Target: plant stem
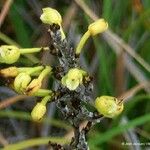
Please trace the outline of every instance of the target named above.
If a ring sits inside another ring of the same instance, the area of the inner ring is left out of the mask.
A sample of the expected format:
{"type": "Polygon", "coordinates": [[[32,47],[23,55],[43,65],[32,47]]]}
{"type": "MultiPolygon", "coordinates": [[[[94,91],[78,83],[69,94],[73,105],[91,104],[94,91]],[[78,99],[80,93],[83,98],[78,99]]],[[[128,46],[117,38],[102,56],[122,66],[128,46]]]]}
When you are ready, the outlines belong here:
{"type": "Polygon", "coordinates": [[[24,72],[28,73],[29,74],[36,73],[34,72],[41,71],[44,67],[43,66],[39,66],[37,67],[33,67],[35,68],[29,67],[22,67],[18,68],[19,73],[24,72]]]}
{"type": "Polygon", "coordinates": [[[60,29],[62,40],[65,39],[65,35],[62,27],[60,24],[60,29]]]}
{"type": "Polygon", "coordinates": [[[33,96],[43,97],[51,94],[53,92],[51,90],[41,89],[38,90],[38,91],[33,94],[33,96]]]}
{"type": "Polygon", "coordinates": [[[43,47],[45,48],[39,47],[41,48],[21,48],[20,51],[21,54],[26,54],[40,52],[42,50],[49,50],[49,48],[47,47],[43,47]]]}
{"type": "Polygon", "coordinates": [[[35,73],[39,72],[45,67],[41,66],[37,66],[39,67],[29,68],[31,69],[26,72],[26,73],[30,75],[34,74],[35,73]]]}
{"type": "Polygon", "coordinates": [[[41,102],[43,105],[46,105],[47,103],[51,98],[51,96],[47,96],[43,98],[41,102]]]}
{"type": "Polygon", "coordinates": [[[51,72],[52,68],[50,66],[46,66],[46,67],[41,73],[38,78],[42,83],[43,78],[49,73],[51,72]]]}
{"type": "Polygon", "coordinates": [[[78,45],[77,46],[76,50],[76,54],[80,54],[82,49],[85,44],[87,40],[90,36],[90,34],[88,30],[86,33],[85,31],[85,33],[82,37],[78,45]]]}

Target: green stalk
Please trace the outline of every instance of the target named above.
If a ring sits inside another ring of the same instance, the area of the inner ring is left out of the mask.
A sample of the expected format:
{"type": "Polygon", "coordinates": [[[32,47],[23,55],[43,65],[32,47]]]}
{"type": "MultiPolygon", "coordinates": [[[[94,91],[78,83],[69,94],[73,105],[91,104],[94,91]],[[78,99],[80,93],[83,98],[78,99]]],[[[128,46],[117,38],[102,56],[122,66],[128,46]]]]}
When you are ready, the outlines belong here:
{"type": "Polygon", "coordinates": [[[92,147],[96,147],[96,145],[98,145],[110,140],[115,136],[124,132],[129,129],[134,128],[137,126],[141,125],[149,121],[150,121],[150,113],[148,114],[146,114],[142,116],[138,117],[133,120],[129,121],[127,124],[116,126],[112,128],[106,132],[102,134],[97,133],[94,137],[95,138],[91,138],[89,141],[89,143],[90,143],[92,147]]]}
{"type": "Polygon", "coordinates": [[[52,92],[51,90],[43,89],[39,89],[38,91],[33,94],[33,96],[35,96],[42,97],[47,96],[53,93],[52,92]]]}
{"type": "Polygon", "coordinates": [[[60,29],[62,40],[66,38],[62,27],[60,24],[60,29]]]}
{"type": "Polygon", "coordinates": [[[43,49],[41,48],[22,48],[24,49],[20,49],[20,53],[23,54],[27,54],[32,53],[39,52],[43,49]]]}
{"type": "Polygon", "coordinates": [[[41,66],[36,67],[32,68],[26,72],[27,74],[31,75],[35,73],[39,72],[45,67],[41,66]]]}
{"type": "Polygon", "coordinates": [[[46,66],[46,67],[41,73],[38,78],[41,82],[42,82],[42,81],[48,73],[50,73],[52,69],[50,66],[46,66]]]}
{"type": "Polygon", "coordinates": [[[81,52],[81,51],[87,40],[90,36],[90,32],[88,31],[86,32],[85,33],[82,37],[78,45],[77,44],[76,53],[78,56],[81,52]]]}
{"type": "Polygon", "coordinates": [[[41,104],[46,105],[47,103],[51,98],[51,96],[47,96],[43,98],[41,102],[41,104]]]}
{"type": "Polygon", "coordinates": [[[49,50],[49,47],[43,47],[45,48],[39,47],[41,48],[21,48],[20,51],[21,54],[26,54],[40,52],[42,50],[49,50]]]}
{"type": "Polygon", "coordinates": [[[22,67],[18,68],[18,71],[21,72],[25,72],[30,75],[31,75],[35,73],[39,72],[45,67],[41,66],[39,66],[35,67],[31,68],[33,67],[22,67]]]}

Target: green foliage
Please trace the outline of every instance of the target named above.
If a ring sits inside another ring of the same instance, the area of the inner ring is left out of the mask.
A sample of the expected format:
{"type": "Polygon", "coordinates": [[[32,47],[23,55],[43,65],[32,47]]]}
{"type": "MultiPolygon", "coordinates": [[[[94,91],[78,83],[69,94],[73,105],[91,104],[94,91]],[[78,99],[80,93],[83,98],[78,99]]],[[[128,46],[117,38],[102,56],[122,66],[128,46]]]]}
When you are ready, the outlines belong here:
{"type": "Polygon", "coordinates": [[[21,17],[17,10],[17,7],[21,7],[20,8],[24,7],[24,5],[25,5],[23,1],[16,1],[12,4],[11,8],[10,13],[9,13],[12,24],[15,30],[16,38],[17,38],[17,42],[23,47],[30,47],[31,45],[30,37],[29,35],[30,33],[28,28],[27,25],[23,19],[23,17],[21,17]]]}
{"type": "Polygon", "coordinates": [[[95,147],[96,145],[101,144],[108,141],[115,136],[121,133],[126,131],[131,128],[135,128],[133,127],[141,125],[143,124],[149,121],[150,121],[150,113],[145,115],[132,120],[133,121],[131,121],[124,125],[120,125],[116,127],[112,128],[104,133],[102,134],[97,133],[94,137],[93,135],[93,139],[92,137],[89,141],[91,143],[91,147],[95,147]]]}

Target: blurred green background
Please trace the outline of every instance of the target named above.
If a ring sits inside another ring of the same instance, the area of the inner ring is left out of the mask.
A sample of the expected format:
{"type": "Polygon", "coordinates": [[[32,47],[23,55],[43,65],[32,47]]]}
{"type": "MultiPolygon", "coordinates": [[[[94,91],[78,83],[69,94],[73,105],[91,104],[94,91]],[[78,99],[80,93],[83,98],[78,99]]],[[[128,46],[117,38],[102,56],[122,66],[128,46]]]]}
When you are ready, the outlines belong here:
{"type": "MultiPolygon", "coordinates": [[[[88,13],[91,14],[95,13],[99,17],[103,17],[108,21],[110,31],[114,36],[111,36],[107,33],[89,39],[85,46],[80,59],[81,66],[87,70],[90,74],[94,76],[94,97],[104,95],[112,95],[117,97],[122,96],[125,100],[125,105],[124,112],[118,117],[114,119],[106,119],[94,126],[88,135],[88,139],[91,150],[105,150],[109,149],[122,150],[126,149],[135,150],[150,149],[150,87],[147,86],[149,82],[150,73],[149,70],[144,68],[141,64],[136,61],[137,55],[134,58],[126,53],[127,50],[133,51],[144,59],[145,62],[150,63],[150,0],[85,0],[41,0],[0,0],[0,45],[7,44],[13,44],[22,47],[29,47],[48,46],[49,38],[47,31],[47,26],[43,25],[39,19],[42,7],[52,7],[58,10],[63,17],[63,26],[69,43],[75,48],[81,37],[84,34],[92,20],[88,13]],[[113,39],[115,36],[126,43],[118,43],[113,39]]],[[[31,121],[30,113],[35,103],[35,98],[31,98],[26,100],[15,103],[3,109],[0,109],[0,143],[1,147],[14,143],[38,137],[46,137],[51,136],[62,137],[69,132],[71,127],[67,121],[62,119],[61,115],[54,104],[49,105],[47,115],[44,121],[40,124],[36,124],[31,121]]],[[[22,66],[34,66],[39,63],[55,65],[55,61],[54,57],[46,53],[42,53],[38,55],[24,57],[15,65],[22,66]]],[[[4,81],[0,80],[0,103],[9,98],[16,95],[14,92],[5,86],[4,81]]],[[[53,79],[48,79],[44,86],[49,88],[53,87],[53,79]]],[[[38,146],[30,149],[37,149],[42,150],[47,149],[47,146],[38,146]]],[[[0,65],[1,68],[6,66],[0,65]]],[[[14,148],[9,149],[13,150],[14,148]]]]}

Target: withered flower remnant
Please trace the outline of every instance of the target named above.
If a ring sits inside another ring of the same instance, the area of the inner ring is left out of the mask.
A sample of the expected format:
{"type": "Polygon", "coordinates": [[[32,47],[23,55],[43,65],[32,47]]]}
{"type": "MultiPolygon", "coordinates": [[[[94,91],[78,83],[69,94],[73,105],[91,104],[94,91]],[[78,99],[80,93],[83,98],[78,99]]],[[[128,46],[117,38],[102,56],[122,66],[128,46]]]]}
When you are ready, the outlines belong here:
{"type": "Polygon", "coordinates": [[[43,79],[49,74],[50,74],[50,73],[52,69],[50,66],[46,66],[44,70],[40,73],[37,79],[33,79],[30,84],[26,87],[26,94],[28,95],[32,95],[40,89],[42,84],[43,79]]]}
{"type": "Polygon", "coordinates": [[[18,68],[14,66],[15,67],[10,67],[2,69],[0,69],[0,76],[7,78],[10,77],[16,77],[17,76],[19,72],[18,73],[18,68]]]}

